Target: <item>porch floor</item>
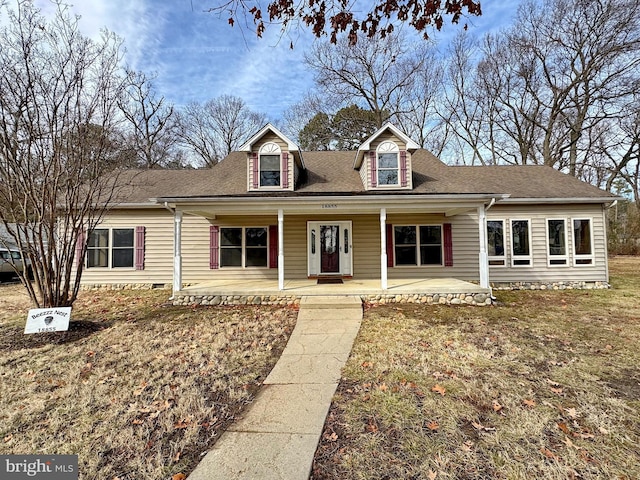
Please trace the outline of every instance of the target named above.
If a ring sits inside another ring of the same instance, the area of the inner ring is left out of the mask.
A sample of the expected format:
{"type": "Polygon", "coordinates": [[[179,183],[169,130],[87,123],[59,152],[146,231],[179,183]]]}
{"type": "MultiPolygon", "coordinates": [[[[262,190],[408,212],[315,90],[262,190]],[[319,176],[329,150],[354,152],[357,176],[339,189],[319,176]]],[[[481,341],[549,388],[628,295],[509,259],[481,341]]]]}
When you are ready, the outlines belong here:
{"type": "Polygon", "coordinates": [[[336,296],[351,295],[375,295],[438,294],[489,294],[491,290],[472,283],[453,278],[442,278],[440,279],[388,279],[388,290],[381,290],[380,279],[344,279],[342,284],[324,284],[318,285],[316,279],[306,279],[286,280],[283,291],[278,290],[278,284],[276,280],[211,280],[184,288],[176,295],[277,295],[281,294],[299,296],[332,295],[336,296]]]}

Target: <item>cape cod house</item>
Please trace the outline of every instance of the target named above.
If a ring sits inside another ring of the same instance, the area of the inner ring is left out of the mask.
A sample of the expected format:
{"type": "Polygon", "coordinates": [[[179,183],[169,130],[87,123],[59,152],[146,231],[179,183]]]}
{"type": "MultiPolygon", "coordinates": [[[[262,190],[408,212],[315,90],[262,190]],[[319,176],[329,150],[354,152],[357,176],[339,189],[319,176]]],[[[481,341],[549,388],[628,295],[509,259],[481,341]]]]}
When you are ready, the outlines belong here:
{"type": "Polygon", "coordinates": [[[200,302],[275,301],[318,292],[363,294],[372,299],[459,303],[489,303],[490,287],[576,288],[608,286],[605,210],[616,200],[611,194],[546,166],[448,166],[420,147],[392,124],[383,126],[354,151],[305,152],[270,123],[212,169],[179,171],[151,170],[132,173],[132,185],[119,203],[88,238],[84,285],[172,284],[175,300],[200,302]],[[335,285],[316,285],[325,281],[344,283],[335,285]]]}

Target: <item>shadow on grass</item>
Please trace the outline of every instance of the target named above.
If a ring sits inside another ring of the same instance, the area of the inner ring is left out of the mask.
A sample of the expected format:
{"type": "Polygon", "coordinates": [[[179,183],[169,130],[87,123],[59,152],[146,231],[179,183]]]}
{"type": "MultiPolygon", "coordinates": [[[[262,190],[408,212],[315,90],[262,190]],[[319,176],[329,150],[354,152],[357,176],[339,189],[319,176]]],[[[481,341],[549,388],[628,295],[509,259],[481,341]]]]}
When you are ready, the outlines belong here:
{"type": "Polygon", "coordinates": [[[40,348],[47,345],[61,345],[71,343],[86,338],[111,326],[111,322],[101,322],[85,320],[78,320],[69,322],[69,330],[64,332],[58,332],[34,334],[24,334],[24,329],[20,327],[10,327],[0,330],[0,352],[22,349],[31,349],[40,348]]]}

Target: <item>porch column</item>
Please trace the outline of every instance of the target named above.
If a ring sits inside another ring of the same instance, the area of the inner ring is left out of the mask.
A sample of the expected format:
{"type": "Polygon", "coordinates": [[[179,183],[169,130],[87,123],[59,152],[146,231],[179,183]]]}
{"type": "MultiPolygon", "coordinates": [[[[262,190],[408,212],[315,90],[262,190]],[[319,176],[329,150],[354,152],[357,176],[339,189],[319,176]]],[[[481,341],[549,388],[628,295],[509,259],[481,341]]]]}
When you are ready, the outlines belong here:
{"type": "Polygon", "coordinates": [[[173,283],[173,296],[182,289],[182,269],[181,246],[181,240],[182,212],[175,210],[174,213],[174,260],[173,283]]]}
{"type": "Polygon", "coordinates": [[[387,256],[386,233],[386,209],[381,207],[380,214],[380,223],[381,245],[381,290],[388,290],[387,267],[387,256]]]}
{"type": "Polygon", "coordinates": [[[283,210],[279,208],[278,213],[278,288],[280,291],[284,290],[284,244],[283,246],[284,238],[284,217],[283,210]]]}
{"type": "Polygon", "coordinates": [[[480,287],[485,288],[489,288],[489,269],[487,249],[486,224],[486,217],[484,205],[478,207],[479,239],[479,273],[480,287]]]}

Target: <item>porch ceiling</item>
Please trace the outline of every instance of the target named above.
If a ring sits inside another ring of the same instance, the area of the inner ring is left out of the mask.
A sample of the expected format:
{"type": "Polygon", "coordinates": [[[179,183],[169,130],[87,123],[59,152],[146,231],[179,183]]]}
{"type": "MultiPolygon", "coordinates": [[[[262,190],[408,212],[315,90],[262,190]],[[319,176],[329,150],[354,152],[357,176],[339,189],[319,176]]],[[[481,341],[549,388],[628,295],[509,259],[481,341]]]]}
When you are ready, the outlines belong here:
{"type": "Polygon", "coordinates": [[[285,280],[284,290],[278,290],[278,280],[212,280],[184,288],[176,295],[262,295],[293,295],[297,296],[334,295],[378,295],[431,294],[465,294],[490,293],[489,289],[472,283],[453,278],[441,279],[388,279],[388,290],[381,290],[379,279],[345,279],[343,284],[326,284],[318,285],[316,279],[285,280]]]}

